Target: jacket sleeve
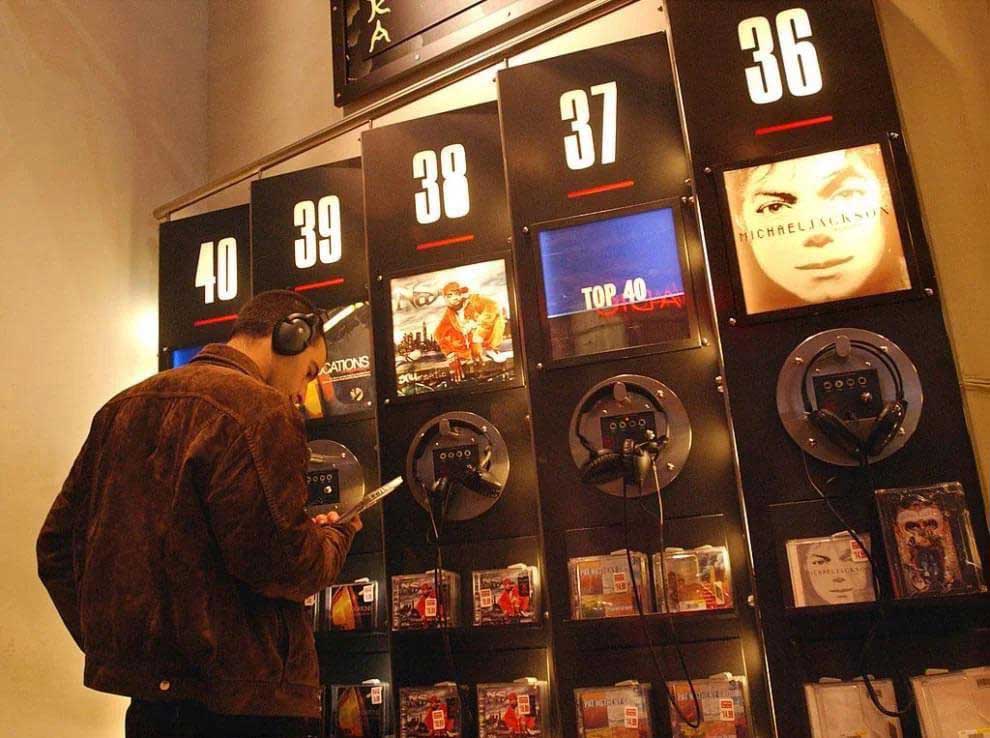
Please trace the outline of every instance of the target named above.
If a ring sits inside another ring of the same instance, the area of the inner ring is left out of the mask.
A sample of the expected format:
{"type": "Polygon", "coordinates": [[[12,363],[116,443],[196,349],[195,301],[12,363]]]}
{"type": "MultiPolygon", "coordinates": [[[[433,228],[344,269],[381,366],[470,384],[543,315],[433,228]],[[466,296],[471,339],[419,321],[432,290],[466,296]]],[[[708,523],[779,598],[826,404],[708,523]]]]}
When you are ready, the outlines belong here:
{"type": "Polygon", "coordinates": [[[46,588],[59,614],[77,645],[82,649],[83,644],[74,558],[76,519],[89,485],[90,458],[95,444],[93,439],[96,423],[95,418],[90,432],[44,522],[36,544],[39,577],[46,588]]]}
{"type": "Polygon", "coordinates": [[[266,597],[301,601],[330,585],[340,572],[354,535],[352,529],[315,525],[304,512],[307,490],[305,481],[306,455],[305,436],[301,421],[291,417],[287,411],[268,413],[262,420],[247,427],[230,443],[211,474],[209,487],[204,496],[211,527],[229,572],[253,590],[266,597]]]}

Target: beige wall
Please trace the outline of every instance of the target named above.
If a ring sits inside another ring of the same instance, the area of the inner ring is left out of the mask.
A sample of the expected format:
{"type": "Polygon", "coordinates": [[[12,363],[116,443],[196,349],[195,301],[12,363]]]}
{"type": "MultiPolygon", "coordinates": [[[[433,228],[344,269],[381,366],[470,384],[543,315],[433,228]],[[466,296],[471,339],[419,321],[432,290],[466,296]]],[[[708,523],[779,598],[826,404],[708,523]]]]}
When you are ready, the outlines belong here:
{"type": "Polygon", "coordinates": [[[4,505],[0,550],[0,733],[11,738],[118,738],[126,701],[82,688],[82,657],[62,625],[36,575],[34,544],[40,525],[83,440],[93,413],[111,394],[157,370],[157,228],[150,210],[167,198],[201,183],[206,175],[206,0],[118,2],[111,0],[0,0],[0,258],[4,277],[0,293],[1,377],[0,497],[4,505]]]}

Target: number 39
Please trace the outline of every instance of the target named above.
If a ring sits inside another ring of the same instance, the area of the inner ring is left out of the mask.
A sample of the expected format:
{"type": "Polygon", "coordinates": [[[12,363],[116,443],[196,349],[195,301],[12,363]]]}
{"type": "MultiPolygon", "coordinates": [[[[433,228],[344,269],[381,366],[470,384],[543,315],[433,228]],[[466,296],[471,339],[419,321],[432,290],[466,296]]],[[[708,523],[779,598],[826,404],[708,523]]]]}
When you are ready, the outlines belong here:
{"type": "MultiPolygon", "coordinates": [[[[778,13],[775,18],[780,57],[783,63],[788,90],[795,96],[809,96],[822,90],[822,77],[816,50],[809,38],[813,35],[807,12],[802,8],[792,8],[778,13]]],[[[777,101],[783,96],[783,85],[775,50],[773,34],[769,20],[761,15],[742,20],[738,26],[738,36],[741,49],[745,51],[753,50],[753,60],[758,64],[746,68],[745,73],[750,97],[755,104],[765,104],[777,101]]]]}

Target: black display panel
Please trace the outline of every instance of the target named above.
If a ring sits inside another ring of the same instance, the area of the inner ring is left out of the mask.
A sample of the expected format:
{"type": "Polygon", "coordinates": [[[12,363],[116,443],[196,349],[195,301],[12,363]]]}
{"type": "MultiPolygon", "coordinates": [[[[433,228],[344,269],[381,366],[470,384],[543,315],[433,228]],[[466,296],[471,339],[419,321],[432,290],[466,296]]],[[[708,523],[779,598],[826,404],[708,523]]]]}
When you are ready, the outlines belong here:
{"type": "Polygon", "coordinates": [[[159,228],[159,342],[163,351],[178,347],[185,347],[226,340],[239,307],[251,297],[251,256],[249,232],[249,205],[244,205],[183,219],[162,223],[159,228]]]}
{"type": "Polygon", "coordinates": [[[330,310],[331,317],[325,325],[325,335],[328,347],[328,359],[317,378],[325,416],[337,416],[368,409],[374,406],[374,378],[372,368],[371,310],[369,302],[360,302],[330,310]]]}
{"type": "Polygon", "coordinates": [[[392,278],[390,284],[395,387],[399,396],[415,395],[460,387],[495,386],[513,381],[516,375],[509,287],[505,260],[501,259],[392,278]]]}
{"type": "Polygon", "coordinates": [[[549,343],[550,359],[555,360],[652,346],[681,347],[697,333],[685,250],[678,210],[673,204],[666,206],[615,210],[575,219],[538,224],[531,229],[538,246],[541,281],[541,316],[549,343]]]}

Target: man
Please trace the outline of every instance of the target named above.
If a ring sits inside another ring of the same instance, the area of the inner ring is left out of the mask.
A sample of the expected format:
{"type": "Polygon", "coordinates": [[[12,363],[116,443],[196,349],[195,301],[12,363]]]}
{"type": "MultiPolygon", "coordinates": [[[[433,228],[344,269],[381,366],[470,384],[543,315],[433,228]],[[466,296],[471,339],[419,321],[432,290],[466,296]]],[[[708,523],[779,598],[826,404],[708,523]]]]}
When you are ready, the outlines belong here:
{"type": "Polygon", "coordinates": [[[86,655],[84,683],[94,689],[133,697],[126,719],[126,736],[294,736],[308,718],[320,715],[318,669],[312,630],[302,602],[335,580],[360,522],[337,528],[326,515],[311,521],[304,513],[307,452],[303,421],[295,407],[327,358],[321,323],[311,303],[292,292],[261,293],[241,309],[227,344],[209,344],[189,365],[156,375],[114,397],[96,415],[84,445],[43,526],[37,547],[40,575],[70,633],[86,655]],[[294,355],[277,352],[276,328],[293,313],[309,314],[292,325],[304,334],[294,355]]]}
{"type": "Polygon", "coordinates": [[[443,286],[442,293],[447,307],[434,332],[434,337],[443,352],[460,368],[461,362],[483,361],[483,356],[496,363],[504,363],[508,358],[498,350],[504,336],[505,320],[496,301],[478,294],[468,295],[469,289],[454,281],[443,286]]]}

